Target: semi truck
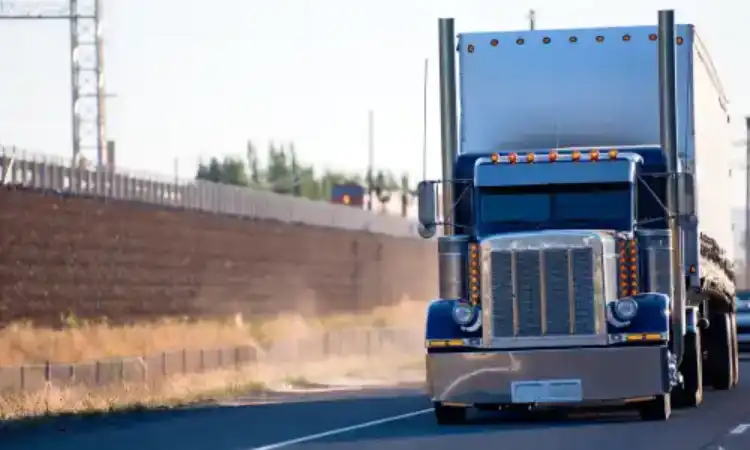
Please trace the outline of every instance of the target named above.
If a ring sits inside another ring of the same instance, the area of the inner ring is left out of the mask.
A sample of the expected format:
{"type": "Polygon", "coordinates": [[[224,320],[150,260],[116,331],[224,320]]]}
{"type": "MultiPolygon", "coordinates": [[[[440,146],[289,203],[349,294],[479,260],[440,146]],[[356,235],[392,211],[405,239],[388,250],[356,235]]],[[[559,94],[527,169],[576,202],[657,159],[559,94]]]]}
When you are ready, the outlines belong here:
{"type": "Polygon", "coordinates": [[[674,408],[698,407],[706,385],[718,390],[730,390],[738,383],[739,369],[736,329],[729,170],[732,145],[726,97],[708,53],[692,24],[675,24],[673,10],[659,11],[658,25],[576,29],[454,33],[454,19],[439,19],[442,179],[421,181],[418,187],[419,233],[424,238],[437,240],[439,284],[437,298],[429,303],[426,318],[426,384],[438,424],[463,423],[470,409],[515,411],[524,414],[542,409],[595,408],[632,408],[645,420],[668,420],[674,408]]]}

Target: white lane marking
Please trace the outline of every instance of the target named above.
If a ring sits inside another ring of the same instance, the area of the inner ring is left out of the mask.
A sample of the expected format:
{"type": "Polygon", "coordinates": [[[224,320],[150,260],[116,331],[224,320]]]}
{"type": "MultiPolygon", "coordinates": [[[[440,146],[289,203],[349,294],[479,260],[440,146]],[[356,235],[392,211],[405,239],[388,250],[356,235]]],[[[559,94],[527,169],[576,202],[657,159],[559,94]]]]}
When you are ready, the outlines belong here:
{"type": "Polygon", "coordinates": [[[388,417],[359,424],[327,431],[298,438],[258,447],[249,448],[244,450],[270,450],[288,447],[292,445],[319,439],[352,431],[410,418],[433,411],[433,407],[421,410],[395,416],[388,417]]]}
{"type": "Polygon", "coordinates": [[[740,424],[730,431],[730,434],[735,435],[741,434],[745,432],[749,427],[750,429],[750,424],[740,424]]]}

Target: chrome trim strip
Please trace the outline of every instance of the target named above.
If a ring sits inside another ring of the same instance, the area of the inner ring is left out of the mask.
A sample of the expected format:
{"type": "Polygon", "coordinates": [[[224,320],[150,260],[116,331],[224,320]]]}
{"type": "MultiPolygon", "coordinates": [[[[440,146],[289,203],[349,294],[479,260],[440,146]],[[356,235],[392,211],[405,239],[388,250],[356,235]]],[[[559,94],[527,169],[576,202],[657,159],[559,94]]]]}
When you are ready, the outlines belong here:
{"type": "MultiPolygon", "coordinates": [[[[569,332],[571,335],[575,334],[575,288],[573,278],[569,277],[568,281],[569,305],[569,332]]],[[[567,252],[568,274],[573,274],[573,250],[568,248],[567,252]]]]}
{"type": "Polygon", "coordinates": [[[539,250],[539,255],[540,281],[539,279],[540,287],[540,317],[541,335],[546,337],[547,331],[547,301],[546,282],[545,259],[545,254],[543,250],[539,250]]]}
{"type": "Polygon", "coordinates": [[[511,251],[511,275],[512,285],[513,307],[513,332],[514,336],[518,335],[520,326],[519,325],[519,313],[518,311],[519,307],[518,298],[517,275],[517,255],[516,251],[511,251]]]}

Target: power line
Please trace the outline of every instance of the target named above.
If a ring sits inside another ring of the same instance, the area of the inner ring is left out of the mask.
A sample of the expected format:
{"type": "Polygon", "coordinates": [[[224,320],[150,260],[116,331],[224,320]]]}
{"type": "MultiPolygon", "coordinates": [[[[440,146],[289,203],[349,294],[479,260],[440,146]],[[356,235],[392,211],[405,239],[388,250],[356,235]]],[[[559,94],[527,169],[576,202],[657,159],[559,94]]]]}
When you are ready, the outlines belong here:
{"type": "Polygon", "coordinates": [[[425,58],[424,63],[423,95],[423,130],[422,143],[423,147],[422,152],[422,179],[427,180],[427,106],[428,82],[429,58],[425,58]]]}
{"type": "Polygon", "coordinates": [[[96,150],[97,165],[103,166],[114,162],[108,160],[106,129],[106,98],[104,70],[104,61],[102,37],[102,13],[101,0],[38,1],[34,0],[0,0],[0,20],[61,20],[68,21],[70,26],[70,53],[72,157],[73,163],[78,163],[82,150],[96,150]]]}

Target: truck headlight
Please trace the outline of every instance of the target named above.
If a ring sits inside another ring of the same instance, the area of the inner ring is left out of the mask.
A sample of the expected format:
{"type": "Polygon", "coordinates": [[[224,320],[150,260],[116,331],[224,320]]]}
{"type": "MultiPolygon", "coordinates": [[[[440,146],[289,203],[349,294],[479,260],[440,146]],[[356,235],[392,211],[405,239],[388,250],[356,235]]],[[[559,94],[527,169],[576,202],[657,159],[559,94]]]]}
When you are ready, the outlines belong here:
{"type": "Polygon", "coordinates": [[[455,304],[452,312],[453,318],[456,323],[461,326],[465,326],[471,323],[475,318],[476,313],[474,307],[466,303],[459,302],[455,304]]]}
{"type": "Polygon", "coordinates": [[[638,304],[634,299],[630,298],[624,298],[617,301],[614,306],[614,312],[618,320],[629,321],[633,319],[637,314],[638,308],[638,304]]]}

